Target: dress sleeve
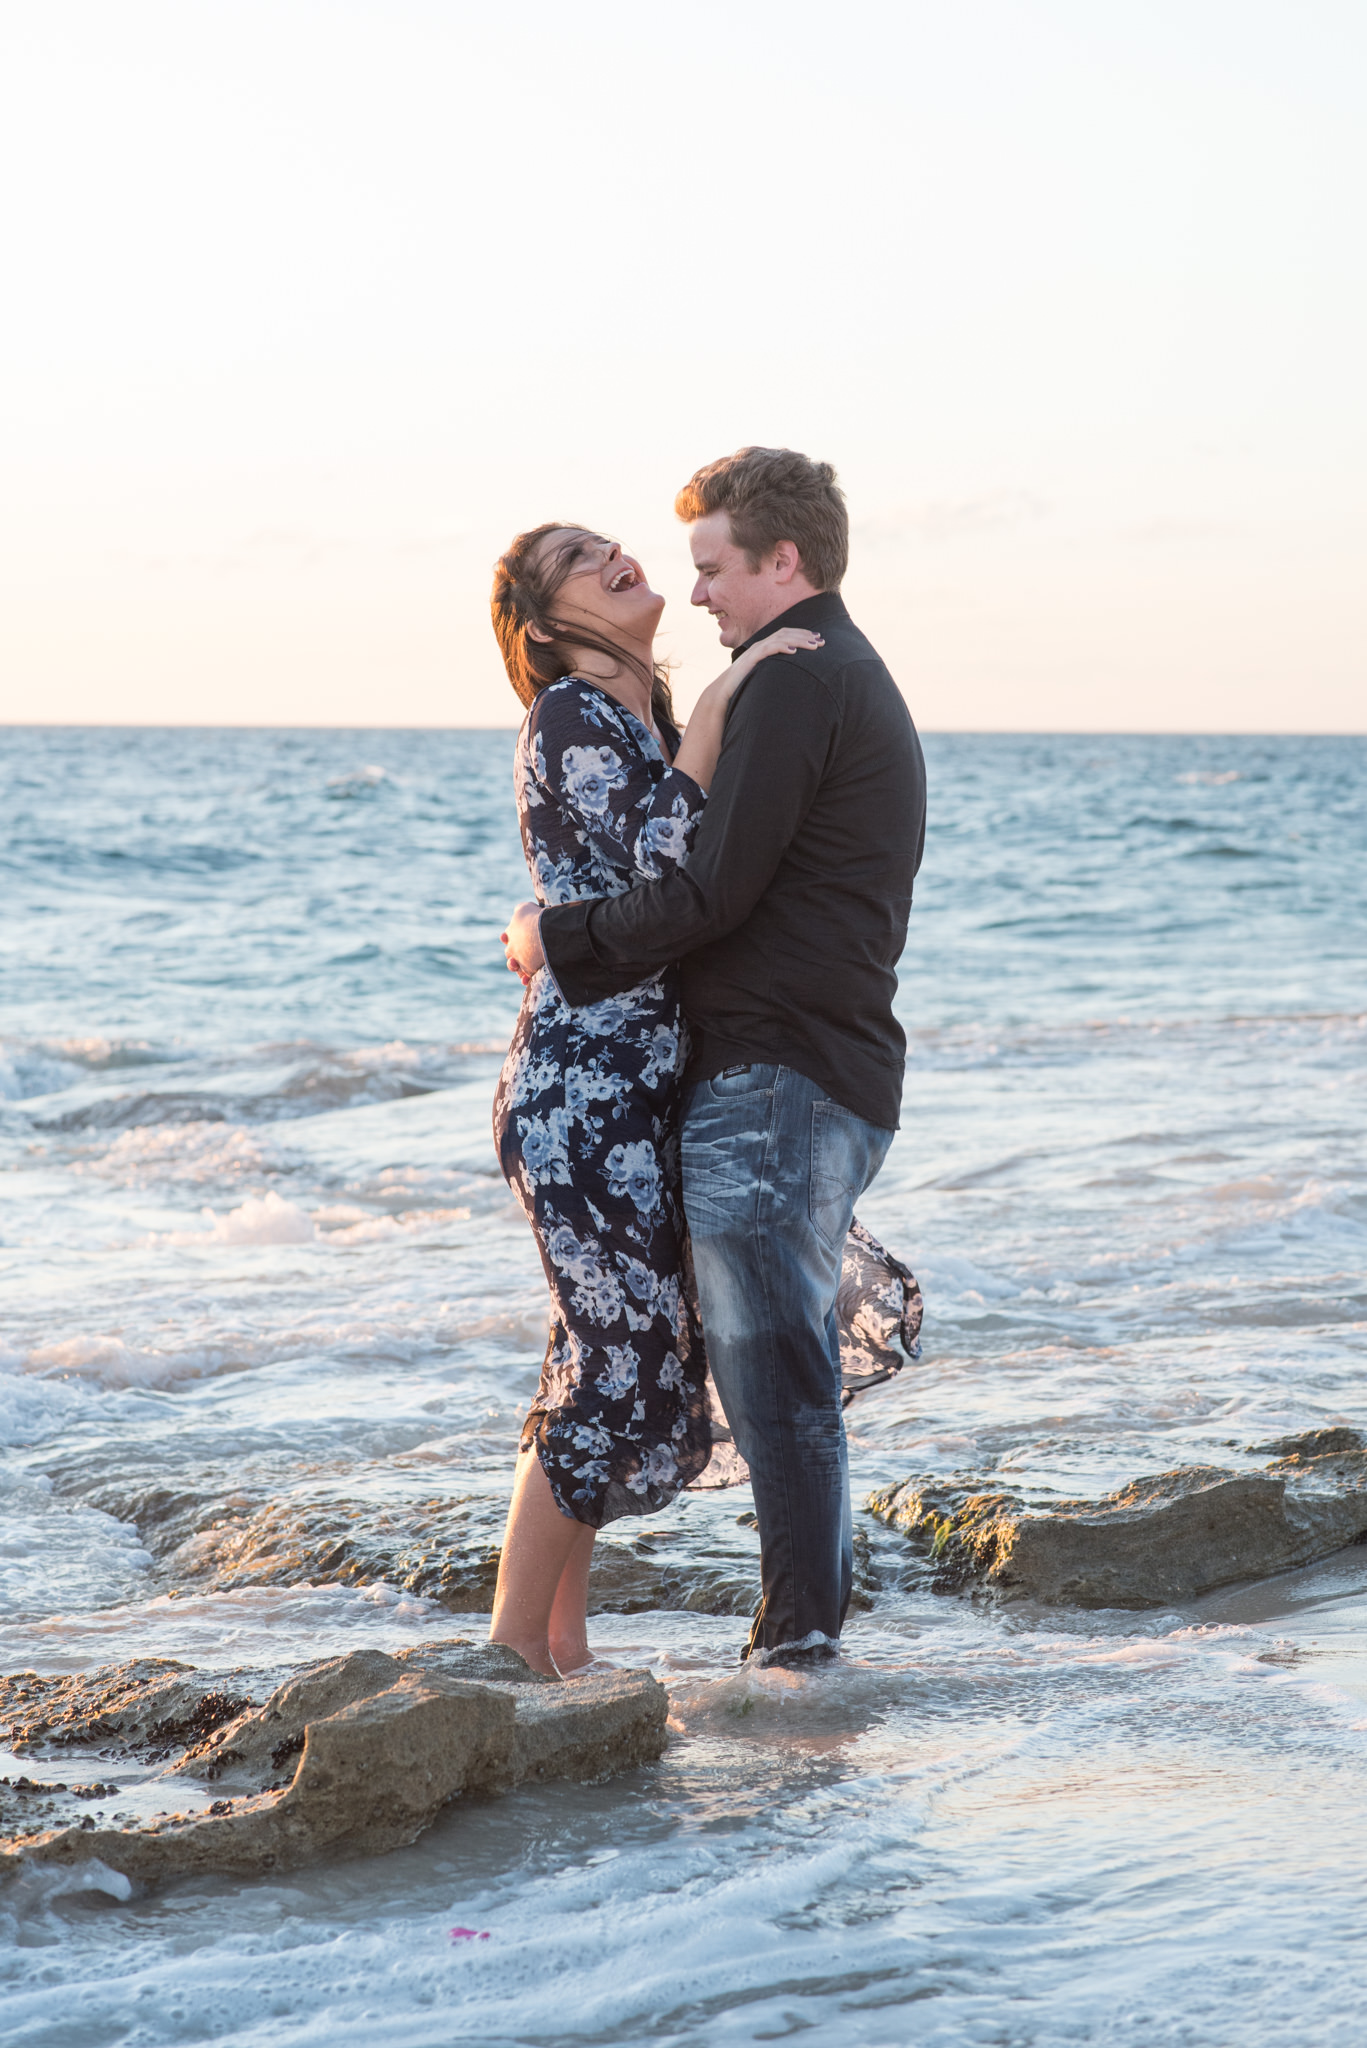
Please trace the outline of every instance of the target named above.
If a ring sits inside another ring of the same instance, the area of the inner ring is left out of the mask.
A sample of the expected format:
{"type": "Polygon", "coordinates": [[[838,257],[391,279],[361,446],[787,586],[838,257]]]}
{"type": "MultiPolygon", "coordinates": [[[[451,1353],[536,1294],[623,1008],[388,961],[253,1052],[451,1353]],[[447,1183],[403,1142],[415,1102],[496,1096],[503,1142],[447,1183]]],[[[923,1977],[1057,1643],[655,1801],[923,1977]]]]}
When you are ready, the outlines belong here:
{"type": "Polygon", "coordinates": [[[613,707],[594,692],[583,691],[573,680],[540,693],[529,730],[537,783],[559,809],[593,859],[608,893],[620,893],[624,868],[633,870],[633,880],[653,880],[686,862],[707,798],[687,773],[670,767],[657,783],[613,707]]]}
{"type": "Polygon", "coordinates": [[[654,784],[633,849],[635,867],[644,880],[657,880],[668,870],[686,865],[706,802],[706,794],[687,772],[670,766],[661,780],[654,784]]]}

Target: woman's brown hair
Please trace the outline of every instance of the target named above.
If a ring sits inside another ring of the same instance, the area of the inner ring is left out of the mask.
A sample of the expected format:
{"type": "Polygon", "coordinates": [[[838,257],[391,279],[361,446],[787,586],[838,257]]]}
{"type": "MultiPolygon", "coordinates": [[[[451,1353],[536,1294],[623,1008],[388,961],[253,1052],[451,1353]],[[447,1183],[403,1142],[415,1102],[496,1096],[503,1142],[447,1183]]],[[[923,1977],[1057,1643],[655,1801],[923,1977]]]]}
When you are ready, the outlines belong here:
{"type": "Polygon", "coordinates": [[[555,520],[518,535],[496,564],[491,599],[492,623],[509,679],[520,701],[529,708],[540,691],[572,671],[571,648],[591,649],[624,666],[650,687],[652,714],[677,732],[666,668],[658,662],[650,668],[630,652],[576,624],[573,628],[554,616],[554,602],[571,569],[575,551],[573,536],[590,533],[590,529],[555,520]],[[544,550],[539,544],[557,531],[567,536],[564,546],[544,550]],[[532,636],[532,626],[550,636],[546,641],[532,636]]]}

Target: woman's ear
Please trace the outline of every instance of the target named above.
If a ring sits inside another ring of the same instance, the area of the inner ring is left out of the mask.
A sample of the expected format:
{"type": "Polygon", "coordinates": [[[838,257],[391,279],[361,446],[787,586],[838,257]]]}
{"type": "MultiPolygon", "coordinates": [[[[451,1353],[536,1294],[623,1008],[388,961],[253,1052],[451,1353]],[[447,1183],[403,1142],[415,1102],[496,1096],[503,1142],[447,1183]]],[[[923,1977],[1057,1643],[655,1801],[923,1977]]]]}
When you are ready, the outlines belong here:
{"type": "Polygon", "coordinates": [[[551,644],[553,636],[534,623],[529,622],[526,630],[529,638],[534,639],[543,644],[551,644]]]}

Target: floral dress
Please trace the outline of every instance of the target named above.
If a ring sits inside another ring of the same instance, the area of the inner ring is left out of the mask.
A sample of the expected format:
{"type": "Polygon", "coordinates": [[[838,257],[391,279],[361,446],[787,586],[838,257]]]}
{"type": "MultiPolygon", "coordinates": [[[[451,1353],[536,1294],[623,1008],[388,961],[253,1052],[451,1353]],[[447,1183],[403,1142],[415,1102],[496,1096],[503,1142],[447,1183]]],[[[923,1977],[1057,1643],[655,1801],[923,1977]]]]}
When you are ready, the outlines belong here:
{"type": "MultiPolygon", "coordinates": [[[[675,968],[670,966],[616,997],[589,1006],[569,1007],[544,968],[531,979],[495,1096],[494,1127],[502,1168],[537,1237],[551,1293],[551,1339],[522,1440],[537,1450],[557,1504],[570,1517],[596,1528],[620,1516],[656,1512],[706,1469],[712,1448],[705,1354],[695,1297],[688,1281],[679,1156],[680,1084],[688,1053],[675,968]]],[[[552,904],[616,896],[686,860],[704,805],[704,793],[688,775],[668,764],[650,730],[599,686],[569,675],[538,694],[517,740],[515,787],[524,848],[538,902],[552,904]]]]}

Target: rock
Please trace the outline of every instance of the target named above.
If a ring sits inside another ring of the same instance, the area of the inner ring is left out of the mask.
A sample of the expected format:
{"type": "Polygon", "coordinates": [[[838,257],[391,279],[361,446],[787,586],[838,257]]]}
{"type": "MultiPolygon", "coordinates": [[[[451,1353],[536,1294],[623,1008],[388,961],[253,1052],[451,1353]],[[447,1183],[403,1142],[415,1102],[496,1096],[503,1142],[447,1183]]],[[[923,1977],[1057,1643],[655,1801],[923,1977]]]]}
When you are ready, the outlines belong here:
{"type": "Polygon", "coordinates": [[[153,1883],[175,1876],[211,1873],[238,1874],[291,1869],[329,1855],[377,1853],[412,1842],[451,1797],[473,1783],[511,1774],[514,1714],[511,1697],[455,1681],[413,1675],[310,1726],[289,1788],[238,1801],[222,1800],[203,1815],[175,1815],[132,1830],[69,1825],[0,1849],[0,1861],[67,1864],[93,1857],[134,1882],[153,1883]]]}
{"type": "Polygon", "coordinates": [[[1245,1446],[1250,1453],[1271,1455],[1277,1457],[1299,1454],[1313,1456],[1363,1449],[1364,1445],[1361,1433],[1348,1427],[1333,1426],[1275,1439],[1261,1444],[1245,1446]]]}
{"type": "MultiPolygon", "coordinates": [[[[0,1843],[0,1873],[27,1862],[66,1864],[93,1858],[136,1883],[155,1883],[179,1875],[214,1872],[238,1875],[294,1868],[321,1858],[378,1853],[413,1841],[457,1795],[501,1793],[527,1779],[570,1777],[590,1782],[659,1758],[666,1743],[667,1694],[647,1672],[613,1671],[563,1683],[542,1678],[506,1647],[456,1641],[420,1645],[395,1657],[364,1650],[308,1668],[277,1689],[264,1703],[213,1730],[161,1775],[168,1789],[192,1777],[235,1795],[215,1799],[205,1811],[167,1814],[139,1826],[112,1827],[84,1818],[0,1843]],[[284,1767],[286,1784],[261,1784],[284,1767]]],[[[90,1678],[39,1682],[64,1687],[68,1710],[91,1727],[101,1718],[93,1706],[119,1694],[119,1672],[105,1671],[90,1678]]],[[[124,1693],[150,1682],[145,1664],[125,1667],[124,1693]]],[[[171,1664],[182,1684],[199,1673],[171,1664]]],[[[103,1786],[50,1791],[113,1791],[103,1786]]],[[[129,1735],[130,1755],[141,1738],[129,1735]]]]}
{"type": "Polygon", "coordinates": [[[502,1643],[456,1638],[419,1644],[395,1653],[395,1662],[404,1669],[439,1673],[445,1676],[528,1686],[557,1686],[557,1680],[534,1671],[517,1652],[502,1643]]]}
{"type": "Polygon", "coordinates": [[[89,1783],[34,1779],[22,1773],[14,1778],[0,1777],[0,1838],[14,1831],[37,1832],[41,1827],[69,1821],[78,1808],[104,1803],[118,1796],[118,1785],[97,1780],[89,1783]]]}
{"type": "Polygon", "coordinates": [[[513,1783],[529,1779],[572,1778],[580,1782],[598,1782],[640,1764],[655,1761],[663,1753],[668,1696],[657,1682],[640,1672],[606,1672],[539,1689],[524,1689],[518,1698],[514,1736],[513,1783]]]}
{"type": "MultiPolygon", "coordinates": [[[[173,1589],[204,1586],[225,1592],[258,1585],[385,1584],[439,1603],[454,1613],[488,1613],[493,1604],[507,1504],[505,1488],[456,1497],[430,1495],[430,1473],[393,1473],[384,1506],[376,1505],[345,1473],[329,1484],[292,1488],[287,1473],[273,1474],[271,1486],[245,1492],[224,1473],[205,1473],[201,1488],[170,1487],[138,1465],[115,1476],[75,1461],[54,1473],[56,1489],[64,1498],[79,1499],[136,1528],[141,1542],[156,1560],[154,1584],[173,1589]]],[[[760,1595],[756,1542],[739,1536],[722,1503],[712,1514],[695,1498],[690,1515],[674,1515],[660,1528],[618,1523],[596,1543],[588,1597],[589,1612],[691,1611],[749,1617],[760,1595]]]]}
{"type": "Polygon", "coordinates": [[[284,1770],[286,1784],[293,1776],[309,1724],[321,1721],[361,1700],[381,1693],[406,1674],[395,1658],[368,1648],[317,1665],[278,1688],[262,1706],[248,1710],[190,1746],[171,1768],[171,1774],[195,1777],[259,1791],[284,1770]]]}
{"type": "Polygon", "coordinates": [[[38,1745],[115,1744],[136,1746],[166,1755],[204,1737],[252,1704],[254,1673],[204,1674],[173,1660],[150,1657],[72,1677],[44,1678],[28,1672],[0,1679],[0,1713],[10,1747],[22,1755],[38,1745]]]}
{"type": "Polygon", "coordinates": [[[589,1614],[681,1611],[747,1617],[753,1613],[760,1594],[757,1547],[748,1537],[728,1551],[698,1545],[687,1516],[674,1525],[613,1534],[595,1542],[588,1591],[589,1614]]]}
{"type": "Polygon", "coordinates": [[[1367,1451],[1347,1450],[1326,1456],[1293,1454],[1260,1473],[1239,1473],[1213,1467],[1187,1467],[1140,1479],[1098,1501],[1059,1501],[1027,1505],[1016,1493],[913,1478],[869,1496],[868,1511],[916,1541],[936,1568],[935,1590],[974,1588],[1002,1599],[1030,1599],[1085,1608],[1169,1606],[1221,1586],[1294,1568],[1367,1537],[1367,1451]]]}
{"type": "Polygon", "coordinates": [[[205,1507],[207,1524],[165,1553],[166,1574],[176,1583],[205,1582],[222,1591],[256,1585],[389,1583],[411,1593],[438,1601],[454,1612],[487,1612],[491,1609],[500,1555],[498,1539],[507,1504],[494,1500],[429,1498],[377,1508],[350,1498],[342,1481],[334,1491],[266,1499],[227,1515],[216,1501],[205,1507]]]}

